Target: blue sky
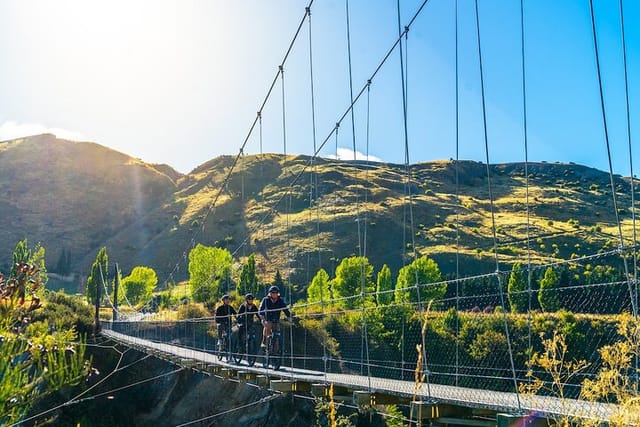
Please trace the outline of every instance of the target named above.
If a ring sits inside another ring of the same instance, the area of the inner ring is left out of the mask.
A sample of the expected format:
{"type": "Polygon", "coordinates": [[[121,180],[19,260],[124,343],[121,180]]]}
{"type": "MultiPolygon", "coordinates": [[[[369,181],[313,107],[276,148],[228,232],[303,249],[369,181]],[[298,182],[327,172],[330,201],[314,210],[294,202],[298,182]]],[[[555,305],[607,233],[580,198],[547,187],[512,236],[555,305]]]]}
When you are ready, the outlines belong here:
{"type": "MultiPolygon", "coordinates": [[[[3,72],[0,87],[0,140],[49,130],[63,137],[94,141],[150,162],[167,163],[184,172],[220,154],[237,154],[305,10],[307,1],[214,0],[98,1],[62,0],[56,2],[0,0],[0,56],[3,72]]],[[[525,60],[530,160],[574,162],[608,170],[596,71],[588,0],[525,0],[525,60]]],[[[409,147],[411,162],[456,157],[455,96],[455,0],[430,0],[411,27],[406,47],[409,147]]],[[[490,162],[524,161],[520,12],[520,0],[479,0],[489,152],[490,162]]],[[[324,141],[350,103],[345,8],[345,0],[315,0],[311,10],[317,143],[324,141]]],[[[405,162],[399,54],[395,51],[372,81],[370,96],[370,124],[368,147],[366,137],[366,96],[355,106],[356,150],[390,162],[405,162]]],[[[594,0],[606,108],[615,173],[627,174],[629,169],[620,25],[617,1],[594,0]]],[[[459,158],[485,160],[474,1],[458,0],[459,158]]],[[[358,93],[398,35],[396,1],[349,0],[354,92],[358,93]]],[[[287,153],[313,153],[311,117],[308,28],[306,22],[285,66],[285,89],[287,153]]],[[[640,81],[640,27],[640,3],[626,0],[624,6],[633,141],[640,132],[640,81]]],[[[281,87],[279,82],[263,111],[263,152],[283,152],[281,87]]],[[[353,145],[349,115],[339,129],[337,147],[348,157],[353,145]]],[[[401,20],[404,27],[422,2],[414,0],[401,0],[401,20]]],[[[257,130],[248,141],[246,152],[257,153],[260,149],[257,130]]],[[[337,153],[334,136],[320,154],[327,156],[337,153]]]]}

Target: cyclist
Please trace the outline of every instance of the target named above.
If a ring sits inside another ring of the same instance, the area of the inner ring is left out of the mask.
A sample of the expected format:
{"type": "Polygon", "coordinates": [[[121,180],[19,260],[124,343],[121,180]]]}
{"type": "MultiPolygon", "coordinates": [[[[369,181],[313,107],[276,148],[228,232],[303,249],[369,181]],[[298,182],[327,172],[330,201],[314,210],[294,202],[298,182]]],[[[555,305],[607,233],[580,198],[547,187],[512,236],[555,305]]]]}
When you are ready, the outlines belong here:
{"type": "Polygon", "coordinates": [[[253,294],[249,293],[245,295],[245,302],[240,305],[236,318],[238,319],[240,336],[241,339],[254,328],[255,323],[258,319],[258,307],[254,303],[254,298],[253,294]]]}
{"type": "MultiPolygon", "coordinates": [[[[232,317],[236,315],[236,311],[230,304],[230,298],[228,294],[224,294],[221,299],[222,303],[217,308],[215,312],[215,320],[217,324],[218,332],[218,341],[221,347],[223,341],[223,337],[226,336],[231,329],[232,317]]],[[[219,348],[220,352],[224,350],[223,348],[219,348]]]]}
{"type": "Polygon", "coordinates": [[[279,331],[279,323],[281,312],[283,312],[288,319],[291,320],[292,316],[285,302],[280,297],[280,292],[278,286],[271,286],[268,291],[268,295],[263,298],[260,305],[258,313],[263,325],[263,338],[261,347],[266,347],[266,338],[271,336],[272,330],[279,331]]]}

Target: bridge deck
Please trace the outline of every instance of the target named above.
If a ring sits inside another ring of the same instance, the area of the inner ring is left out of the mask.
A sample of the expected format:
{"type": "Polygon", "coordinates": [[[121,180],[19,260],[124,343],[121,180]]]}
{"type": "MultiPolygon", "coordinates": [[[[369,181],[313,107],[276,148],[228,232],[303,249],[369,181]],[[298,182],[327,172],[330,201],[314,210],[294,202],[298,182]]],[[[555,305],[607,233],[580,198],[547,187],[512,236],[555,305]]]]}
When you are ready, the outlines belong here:
{"type": "Polygon", "coordinates": [[[312,384],[319,383],[343,387],[350,390],[359,390],[404,398],[410,400],[432,400],[439,403],[511,413],[522,411],[545,417],[551,417],[562,415],[604,420],[610,419],[620,408],[612,404],[596,403],[572,399],[561,399],[549,396],[535,396],[438,384],[422,384],[416,389],[415,382],[349,374],[327,373],[283,366],[278,370],[256,366],[238,365],[218,360],[216,355],[205,352],[142,339],[108,330],[102,330],[104,335],[125,345],[150,352],[155,351],[181,359],[209,365],[215,365],[254,373],[260,375],[266,375],[274,379],[293,380],[312,384]]]}

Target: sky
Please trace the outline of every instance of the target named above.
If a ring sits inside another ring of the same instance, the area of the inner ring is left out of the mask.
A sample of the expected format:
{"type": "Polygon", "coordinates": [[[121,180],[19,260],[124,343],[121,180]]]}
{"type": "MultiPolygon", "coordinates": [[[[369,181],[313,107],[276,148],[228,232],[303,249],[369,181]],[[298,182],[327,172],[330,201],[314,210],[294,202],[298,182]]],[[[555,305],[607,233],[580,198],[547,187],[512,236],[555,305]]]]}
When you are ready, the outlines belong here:
{"type": "MultiPolygon", "coordinates": [[[[524,64],[527,118],[527,152],[525,157],[520,0],[478,0],[483,73],[480,73],[474,0],[429,0],[410,27],[402,61],[397,47],[382,65],[352,111],[341,120],[336,138],[335,125],[351,105],[346,0],[314,0],[311,9],[311,25],[306,19],[284,65],[284,103],[280,76],[262,111],[262,127],[249,131],[309,3],[305,0],[154,0],[113,0],[106,2],[91,0],[0,0],[0,140],[47,132],[69,139],[93,141],[151,163],[165,163],[184,173],[218,155],[237,154],[248,136],[244,153],[276,152],[294,154],[314,154],[314,145],[321,156],[356,157],[404,164],[406,142],[411,163],[457,157],[494,163],[530,161],[573,162],[609,171],[588,0],[524,0],[524,64]],[[407,115],[405,140],[401,69],[405,72],[407,115]],[[484,138],[481,81],[484,85],[487,143],[484,138]]],[[[610,148],[614,173],[629,175],[631,168],[627,131],[624,72],[619,1],[593,0],[610,148]]],[[[361,91],[398,37],[397,1],[348,0],[352,83],[354,95],[361,91]]],[[[640,2],[623,0],[632,145],[640,134],[640,25],[640,2]]],[[[421,6],[422,0],[399,0],[402,29],[421,6]]],[[[640,153],[632,147],[634,175],[640,153]]]]}

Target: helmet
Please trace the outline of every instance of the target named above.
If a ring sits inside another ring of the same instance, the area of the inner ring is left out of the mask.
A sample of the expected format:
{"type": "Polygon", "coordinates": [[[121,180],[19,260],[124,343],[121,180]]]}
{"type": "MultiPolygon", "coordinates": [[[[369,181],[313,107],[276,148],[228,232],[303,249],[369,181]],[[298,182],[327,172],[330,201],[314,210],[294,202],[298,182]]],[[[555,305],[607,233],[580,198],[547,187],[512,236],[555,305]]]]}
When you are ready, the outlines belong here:
{"type": "Polygon", "coordinates": [[[280,292],[278,287],[274,285],[269,288],[269,293],[274,292],[278,292],[278,293],[280,292]]]}
{"type": "Polygon", "coordinates": [[[221,299],[222,300],[230,299],[230,296],[228,294],[224,294],[221,299]]]}
{"type": "Polygon", "coordinates": [[[248,293],[245,295],[245,299],[254,299],[254,295],[250,293],[248,293]]]}

